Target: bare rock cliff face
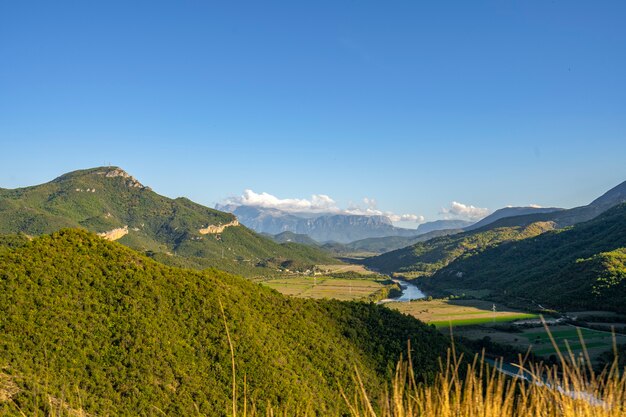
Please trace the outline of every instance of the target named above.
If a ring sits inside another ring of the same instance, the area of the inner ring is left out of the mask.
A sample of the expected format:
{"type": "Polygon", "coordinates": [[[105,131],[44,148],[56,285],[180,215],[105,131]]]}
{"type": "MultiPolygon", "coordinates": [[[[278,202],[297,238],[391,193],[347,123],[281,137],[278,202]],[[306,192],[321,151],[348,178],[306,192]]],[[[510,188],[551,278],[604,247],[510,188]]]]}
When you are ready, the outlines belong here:
{"type": "Polygon", "coordinates": [[[147,187],[142,184],[135,178],[123,170],[119,168],[115,168],[103,173],[105,177],[110,178],[121,177],[128,180],[126,183],[127,186],[132,188],[149,189],[149,187],[147,187]]]}
{"type": "Polygon", "coordinates": [[[126,226],[119,228],[113,229],[109,231],[100,233],[98,233],[98,236],[102,237],[105,239],[112,241],[118,240],[129,233],[128,227],[126,224],[126,226]]]}
{"type": "Polygon", "coordinates": [[[406,229],[394,227],[388,217],[377,215],[368,216],[360,215],[325,213],[310,215],[284,212],[279,210],[247,206],[218,206],[217,210],[229,211],[236,215],[242,224],[260,233],[266,233],[274,235],[288,231],[293,233],[306,235],[318,242],[324,242],[333,241],[343,243],[374,237],[399,236],[413,236],[420,234],[414,229],[406,229]]]}
{"type": "Polygon", "coordinates": [[[199,233],[204,235],[205,234],[218,234],[223,232],[226,228],[230,227],[239,226],[239,224],[238,220],[234,220],[234,221],[221,225],[208,225],[207,227],[199,229],[199,233]]]}

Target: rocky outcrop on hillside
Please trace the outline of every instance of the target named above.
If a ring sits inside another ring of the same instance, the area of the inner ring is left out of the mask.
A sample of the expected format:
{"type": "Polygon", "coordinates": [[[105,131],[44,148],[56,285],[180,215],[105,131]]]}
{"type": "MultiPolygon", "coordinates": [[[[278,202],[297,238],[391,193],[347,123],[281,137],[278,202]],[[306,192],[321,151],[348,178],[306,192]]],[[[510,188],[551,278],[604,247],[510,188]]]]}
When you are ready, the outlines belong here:
{"type": "Polygon", "coordinates": [[[119,177],[127,179],[126,184],[128,187],[144,189],[150,189],[142,184],[135,178],[120,168],[113,168],[105,172],[102,172],[106,178],[114,178],[119,177]]]}
{"type": "Polygon", "coordinates": [[[221,225],[209,225],[203,228],[199,229],[199,233],[204,235],[205,234],[218,234],[223,232],[226,228],[230,227],[239,226],[239,224],[238,220],[234,220],[234,221],[221,225]]]}
{"type": "Polygon", "coordinates": [[[126,224],[124,227],[113,229],[109,231],[100,233],[98,233],[98,236],[102,237],[110,241],[114,241],[119,239],[128,234],[129,232],[128,227],[126,224]]]}

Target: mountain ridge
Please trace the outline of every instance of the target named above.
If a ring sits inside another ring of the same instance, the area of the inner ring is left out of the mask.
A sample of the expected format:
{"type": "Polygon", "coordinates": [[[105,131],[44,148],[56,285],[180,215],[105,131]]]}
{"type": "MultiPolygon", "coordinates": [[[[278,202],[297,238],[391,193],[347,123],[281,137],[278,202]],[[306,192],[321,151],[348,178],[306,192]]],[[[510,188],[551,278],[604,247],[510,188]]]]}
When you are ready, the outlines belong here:
{"type": "Polygon", "coordinates": [[[430,232],[446,230],[453,229],[463,229],[469,227],[475,223],[474,221],[455,219],[445,219],[443,220],[437,220],[423,223],[418,226],[416,230],[421,234],[425,234],[430,232]]]}
{"type": "Polygon", "coordinates": [[[615,206],[626,202],[626,181],[624,181],[604,193],[585,206],[581,206],[568,209],[559,210],[548,213],[539,213],[508,217],[496,220],[496,221],[485,226],[486,228],[493,227],[522,226],[539,221],[553,221],[558,228],[562,228],[590,220],[596,217],[611,208],[615,206]]]}
{"type": "Polygon", "coordinates": [[[546,208],[542,207],[533,207],[530,206],[526,207],[507,207],[499,209],[477,222],[463,229],[466,231],[476,230],[489,225],[501,219],[506,218],[521,216],[532,214],[534,215],[539,214],[547,214],[559,211],[565,210],[565,209],[553,207],[546,208]]]}
{"type": "Polygon", "coordinates": [[[550,222],[537,222],[530,225],[483,229],[436,237],[402,248],[366,259],[362,262],[367,266],[378,271],[388,274],[398,273],[403,275],[405,279],[413,279],[431,275],[458,258],[470,253],[478,253],[489,247],[508,241],[518,240],[537,235],[554,228],[554,224],[550,222]]]}
{"type": "MultiPolygon", "coordinates": [[[[554,228],[558,229],[570,226],[579,222],[587,221],[613,207],[622,203],[626,202],[626,181],[597,197],[589,205],[570,209],[557,209],[547,208],[548,212],[543,212],[513,216],[499,217],[519,210],[519,208],[502,209],[492,214],[491,219],[485,217],[486,222],[481,226],[481,221],[463,231],[459,234],[445,237],[437,237],[429,241],[416,243],[410,246],[366,259],[365,264],[386,273],[398,272],[403,273],[409,272],[419,275],[430,275],[436,272],[438,268],[445,266],[452,260],[466,252],[474,251],[477,249],[484,250],[487,246],[481,242],[477,246],[471,245],[464,250],[460,250],[467,241],[486,242],[489,247],[507,241],[510,234],[516,235],[518,230],[529,230],[535,224],[534,231],[546,231],[554,228]],[[426,255],[428,260],[424,263],[420,260],[426,255]],[[494,239],[494,235],[505,239],[498,238],[494,239]]],[[[521,209],[533,211],[542,210],[530,207],[521,209]]]]}
{"type": "Polygon", "coordinates": [[[257,265],[269,259],[284,261],[292,260],[293,266],[300,264],[302,269],[309,269],[312,264],[337,262],[318,249],[295,244],[281,245],[261,236],[238,224],[236,216],[200,205],[184,197],[172,199],[157,194],[119,167],[97,167],[64,174],[47,183],[9,190],[0,190],[0,233],[11,233],[22,232],[32,235],[50,233],[63,228],[81,228],[118,238],[119,242],[140,251],[153,254],[155,259],[178,266],[187,266],[199,268],[216,267],[233,272],[253,275],[257,273],[257,265]]]}
{"type": "Polygon", "coordinates": [[[512,243],[504,243],[469,257],[458,259],[438,271],[425,282],[428,286],[439,289],[448,288],[489,289],[495,293],[534,299],[538,302],[554,307],[610,309],[626,313],[623,301],[626,296],[626,258],[618,252],[626,250],[626,202],[611,208],[593,219],[562,229],[547,232],[538,236],[512,243]]]}
{"type": "Polygon", "coordinates": [[[266,233],[274,235],[287,231],[299,234],[304,234],[321,243],[331,242],[346,243],[372,237],[403,236],[413,236],[420,233],[415,229],[407,229],[395,227],[386,215],[362,215],[339,213],[292,213],[279,210],[252,206],[217,205],[216,207],[232,212],[243,224],[260,233],[266,233]]]}

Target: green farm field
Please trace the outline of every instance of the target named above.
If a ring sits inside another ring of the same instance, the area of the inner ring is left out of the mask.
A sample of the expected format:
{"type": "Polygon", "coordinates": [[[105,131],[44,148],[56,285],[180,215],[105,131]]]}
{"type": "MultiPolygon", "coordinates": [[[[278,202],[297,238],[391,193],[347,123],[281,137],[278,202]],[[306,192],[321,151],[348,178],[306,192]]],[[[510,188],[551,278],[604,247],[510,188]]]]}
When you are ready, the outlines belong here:
{"type": "MultiPolygon", "coordinates": [[[[522,352],[531,348],[534,354],[546,358],[557,354],[547,333],[543,327],[521,328],[518,332],[506,331],[500,328],[499,324],[518,320],[538,318],[538,315],[512,309],[496,304],[496,313],[492,310],[494,303],[483,300],[422,300],[405,303],[387,303],[388,307],[413,316],[442,330],[453,327],[455,335],[475,340],[482,339],[488,337],[494,342],[515,347],[522,352]]],[[[550,331],[556,342],[559,349],[565,356],[569,347],[575,356],[583,354],[583,348],[577,332],[581,332],[585,347],[592,361],[598,359],[604,352],[611,351],[613,346],[613,334],[609,331],[600,331],[568,325],[554,325],[549,327],[550,331]]],[[[626,344],[626,335],[617,334],[614,339],[617,344],[626,344]]],[[[597,312],[588,312],[593,315],[601,315],[597,312]]],[[[584,316],[583,312],[576,315],[584,316]]]]}
{"type": "MultiPolygon", "coordinates": [[[[533,353],[539,356],[546,357],[557,354],[546,330],[542,327],[523,329],[518,333],[507,332],[483,326],[479,328],[461,329],[455,334],[473,339],[480,339],[488,337],[495,342],[513,346],[522,351],[531,349],[533,353]]],[[[575,356],[583,354],[583,347],[580,341],[578,333],[580,331],[585,346],[592,360],[597,359],[602,353],[613,350],[613,333],[604,331],[599,331],[567,325],[557,325],[548,327],[561,353],[568,356],[568,345],[575,356]]],[[[626,344],[626,335],[615,334],[615,340],[616,344],[626,344]]]]}
{"type": "Polygon", "coordinates": [[[374,273],[370,270],[366,269],[363,265],[357,264],[329,264],[325,265],[317,265],[317,268],[324,271],[328,274],[343,273],[347,273],[351,272],[356,273],[363,275],[371,275],[374,273]]]}
{"type": "Polygon", "coordinates": [[[495,313],[493,310],[494,303],[483,300],[444,300],[436,299],[434,300],[421,300],[404,303],[388,303],[387,306],[403,313],[411,315],[420,320],[438,327],[450,327],[467,326],[483,324],[508,322],[521,319],[537,318],[537,315],[514,310],[495,303],[496,309],[495,313]]]}
{"type": "Polygon", "coordinates": [[[274,279],[262,282],[262,284],[270,287],[286,295],[304,298],[324,299],[323,298],[343,300],[357,300],[376,296],[376,294],[385,290],[385,285],[383,281],[368,279],[347,279],[327,277],[303,277],[274,279]]]}

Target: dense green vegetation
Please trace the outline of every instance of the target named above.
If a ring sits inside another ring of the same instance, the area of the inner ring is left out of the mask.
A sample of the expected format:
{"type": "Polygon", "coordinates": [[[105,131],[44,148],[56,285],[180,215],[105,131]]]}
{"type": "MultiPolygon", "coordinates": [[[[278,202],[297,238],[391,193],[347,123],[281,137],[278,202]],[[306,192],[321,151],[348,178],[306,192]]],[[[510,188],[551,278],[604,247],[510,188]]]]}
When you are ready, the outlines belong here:
{"type": "Polygon", "coordinates": [[[374,254],[380,254],[402,248],[437,237],[450,235],[462,232],[462,229],[445,229],[443,230],[436,230],[416,236],[397,236],[375,237],[358,240],[348,243],[331,242],[322,244],[303,234],[298,234],[288,231],[275,235],[262,234],[280,243],[293,242],[320,248],[326,252],[336,255],[345,255],[364,254],[367,256],[374,254]]]}
{"type": "Polygon", "coordinates": [[[294,269],[310,269],[313,264],[338,263],[318,249],[294,244],[280,244],[259,235],[242,226],[227,227],[222,232],[201,234],[200,230],[210,225],[217,226],[228,224],[237,219],[233,215],[208,208],[184,198],[170,199],[157,194],[117,167],[101,167],[68,173],[46,184],[12,190],[0,189],[0,233],[25,233],[29,235],[37,235],[53,232],[65,227],[81,227],[99,234],[120,228],[127,228],[127,234],[118,241],[170,265],[198,268],[214,267],[249,276],[261,273],[271,273],[277,269],[258,268],[268,259],[290,262],[294,269]]]}
{"type": "Polygon", "coordinates": [[[411,246],[364,260],[364,265],[386,273],[400,273],[408,279],[425,276],[429,276],[459,257],[469,257],[485,250],[490,247],[506,241],[518,240],[538,235],[553,228],[553,223],[538,222],[524,227],[504,227],[486,230],[483,229],[440,237],[417,243],[411,246]]]}
{"type": "Polygon", "coordinates": [[[624,293],[624,286],[623,282],[626,282],[626,248],[619,248],[613,251],[601,253],[586,259],[576,261],[581,264],[581,272],[586,275],[588,279],[592,279],[594,283],[592,289],[593,294],[600,298],[606,298],[619,287],[620,292],[624,293]]]}
{"type": "Polygon", "coordinates": [[[14,234],[4,235],[0,234],[0,254],[1,254],[15,248],[21,247],[25,245],[29,242],[29,238],[25,235],[20,233],[21,234],[14,234]]]}
{"type": "Polygon", "coordinates": [[[581,223],[563,230],[548,232],[533,238],[502,244],[488,249],[479,254],[457,260],[424,282],[433,287],[441,289],[453,288],[490,289],[493,294],[506,298],[511,296],[529,299],[550,306],[564,308],[581,308],[604,309],[626,312],[626,284],[626,204],[622,204],[585,223],[581,223]]]}
{"type": "Polygon", "coordinates": [[[434,375],[438,356],[446,351],[447,339],[417,320],[372,303],[304,300],[286,297],[243,278],[214,270],[196,271],[167,267],[115,242],[109,242],[83,230],[64,230],[7,246],[0,255],[0,376],[5,387],[12,384],[20,390],[7,391],[10,399],[0,403],[0,414],[49,415],[52,406],[81,410],[92,415],[225,415],[230,399],[231,370],[229,346],[219,305],[221,299],[232,339],[237,371],[237,388],[241,397],[245,378],[249,397],[262,407],[267,401],[281,408],[307,407],[321,415],[330,415],[345,408],[337,387],[340,383],[348,392],[355,387],[352,380],[356,365],[368,388],[378,393],[399,356],[406,348],[407,339],[411,339],[413,361],[420,378],[434,375]]]}

